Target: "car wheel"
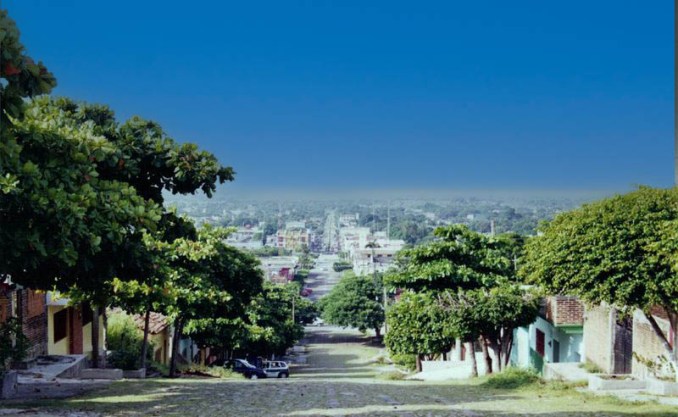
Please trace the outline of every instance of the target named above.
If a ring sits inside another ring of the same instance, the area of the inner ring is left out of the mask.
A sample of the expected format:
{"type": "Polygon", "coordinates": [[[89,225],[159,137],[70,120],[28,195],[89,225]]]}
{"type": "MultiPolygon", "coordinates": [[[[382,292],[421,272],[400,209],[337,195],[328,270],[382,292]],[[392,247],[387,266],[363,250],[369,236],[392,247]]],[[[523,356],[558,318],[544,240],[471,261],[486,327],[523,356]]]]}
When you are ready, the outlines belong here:
{"type": "Polygon", "coordinates": [[[282,373],[277,377],[282,378],[288,378],[289,376],[289,374],[287,373],[282,373]]]}
{"type": "Polygon", "coordinates": [[[251,374],[250,377],[250,379],[254,380],[258,379],[258,375],[254,374],[251,374]]]}

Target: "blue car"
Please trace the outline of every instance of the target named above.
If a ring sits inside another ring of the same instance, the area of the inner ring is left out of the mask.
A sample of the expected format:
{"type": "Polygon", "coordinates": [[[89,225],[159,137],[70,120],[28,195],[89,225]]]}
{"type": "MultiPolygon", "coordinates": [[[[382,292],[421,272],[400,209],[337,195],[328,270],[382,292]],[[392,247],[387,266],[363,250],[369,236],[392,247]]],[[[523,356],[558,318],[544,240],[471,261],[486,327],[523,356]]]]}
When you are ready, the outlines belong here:
{"type": "Polygon", "coordinates": [[[267,376],[266,372],[260,368],[258,368],[251,364],[247,360],[241,359],[236,359],[232,360],[229,360],[224,363],[224,368],[228,369],[241,374],[249,379],[253,379],[266,378],[267,376]]]}

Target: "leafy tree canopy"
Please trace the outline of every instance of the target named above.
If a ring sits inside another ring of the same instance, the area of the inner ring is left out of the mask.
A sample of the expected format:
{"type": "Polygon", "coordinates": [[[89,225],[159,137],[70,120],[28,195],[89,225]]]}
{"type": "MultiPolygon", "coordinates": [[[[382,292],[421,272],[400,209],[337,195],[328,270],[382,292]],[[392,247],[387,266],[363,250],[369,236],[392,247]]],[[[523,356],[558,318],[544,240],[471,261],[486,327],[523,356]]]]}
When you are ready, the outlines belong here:
{"type": "Polygon", "coordinates": [[[385,336],[385,344],[391,353],[398,354],[432,355],[449,350],[454,343],[455,329],[450,320],[450,316],[441,305],[435,296],[429,293],[418,293],[406,292],[401,297],[399,301],[390,306],[387,315],[389,330],[385,336]]]}
{"type": "Polygon", "coordinates": [[[643,310],[653,329],[662,342],[673,365],[678,370],[678,254],[678,189],[657,189],[642,187],[633,192],[605,199],[559,215],[552,221],[541,226],[542,235],[529,240],[521,274],[525,278],[544,287],[549,293],[574,295],[591,304],[606,303],[620,309],[637,308],[643,310]],[[658,325],[650,311],[655,306],[662,306],[666,312],[674,335],[672,340],[658,325]]]}
{"type": "Polygon", "coordinates": [[[386,281],[391,286],[419,291],[439,291],[447,289],[464,290],[491,286],[505,278],[513,276],[514,266],[511,255],[513,249],[518,243],[514,238],[505,236],[491,237],[474,232],[461,224],[436,229],[434,233],[439,240],[434,242],[401,251],[398,256],[401,268],[396,272],[387,276],[386,281]]]}
{"type": "Polygon", "coordinates": [[[385,319],[383,307],[381,303],[381,279],[375,282],[373,277],[357,276],[351,272],[346,272],[338,284],[320,301],[320,308],[322,312],[322,316],[326,322],[341,326],[358,328],[362,333],[368,329],[374,329],[378,337],[385,319]]]}
{"type": "Polygon", "coordinates": [[[604,302],[621,308],[625,306],[636,307],[646,311],[655,305],[661,305],[678,312],[678,276],[673,259],[669,255],[675,248],[675,244],[667,246],[672,240],[674,227],[678,219],[678,189],[655,189],[644,187],[636,191],[585,205],[578,209],[558,215],[553,221],[541,225],[541,235],[531,239],[527,244],[521,275],[530,281],[541,285],[553,294],[575,295],[592,304],[604,302]]]}

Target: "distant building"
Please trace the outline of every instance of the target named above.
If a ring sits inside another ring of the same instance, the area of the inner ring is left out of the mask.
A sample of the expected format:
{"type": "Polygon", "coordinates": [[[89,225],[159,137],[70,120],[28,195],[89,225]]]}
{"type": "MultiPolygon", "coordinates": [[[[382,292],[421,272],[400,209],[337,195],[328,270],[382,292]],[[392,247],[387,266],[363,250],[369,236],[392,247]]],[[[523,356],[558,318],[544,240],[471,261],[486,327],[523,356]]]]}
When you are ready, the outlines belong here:
{"type": "Polygon", "coordinates": [[[299,258],[296,256],[274,256],[272,257],[260,257],[261,265],[266,279],[272,282],[279,283],[286,283],[292,281],[299,268],[299,258]]]}

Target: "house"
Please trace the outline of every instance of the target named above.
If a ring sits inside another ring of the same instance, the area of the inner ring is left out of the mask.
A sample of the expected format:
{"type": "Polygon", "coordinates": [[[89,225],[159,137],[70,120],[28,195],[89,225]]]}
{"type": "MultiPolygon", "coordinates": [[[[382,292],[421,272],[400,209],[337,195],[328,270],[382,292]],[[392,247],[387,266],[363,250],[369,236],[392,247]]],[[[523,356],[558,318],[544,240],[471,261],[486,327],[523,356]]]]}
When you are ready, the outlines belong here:
{"type": "MultiPolygon", "coordinates": [[[[52,292],[47,293],[18,287],[8,283],[3,283],[0,292],[0,323],[5,321],[10,317],[17,317],[21,320],[23,332],[27,337],[31,346],[28,351],[26,358],[30,360],[42,355],[53,355],[84,354],[91,358],[92,348],[92,310],[86,305],[70,305],[69,299],[52,292]]],[[[99,343],[102,354],[105,346],[105,336],[103,316],[99,316],[99,343]]]]}
{"type": "MultiPolygon", "coordinates": [[[[47,353],[51,355],[83,354],[92,358],[92,331],[93,311],[87,304],[71,305],[69,299],[55,292],[44,293],[47,316],[47,353]]],[[[98,325],[100,357],[105,357],[106,338],[103,314],[99,314],[99,327],[98,325]]]]}
{"type": "Polygon", "coordinates": [[[529,326],[515,329],[514,334],[514,345],[511,355],[511,363],[517,366],[534,368],[541,372],[545,363],[576,362],[582,362],[584,355],[584,306],[576,297],[566,296],[552,296],[543,300],[541,311],[535,322],[529,326]]]}
{"type": "MultiPolygon", "coordinates": [[[[152,355],[153,360],[159,363],[165,364],[169,364],[171,356],[172,342],[172,329],[169,321],[167,317],[159,313],[151,312],[149,319],[149,342],[152,346],[153,350],[152,355]]],[[[138,328],[143,332],[145,325],[145,316],[136,314],[132,316],[138,328]]]]}
{"type": "Polygon", "coordinates": [[[30,360],[38,356],[48,354],[47,329],[47,314],[45,300],[45,294],[28,289],[12,289],[11,284],[2,284],[2,289],[0,292],[0,323],[3,323],[11,317],[17,317],[21,320],[23,332],[27,337],[31,346],[28,351],[26,358],[30,360]]]}

